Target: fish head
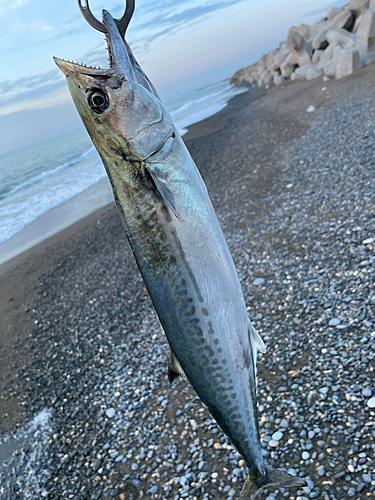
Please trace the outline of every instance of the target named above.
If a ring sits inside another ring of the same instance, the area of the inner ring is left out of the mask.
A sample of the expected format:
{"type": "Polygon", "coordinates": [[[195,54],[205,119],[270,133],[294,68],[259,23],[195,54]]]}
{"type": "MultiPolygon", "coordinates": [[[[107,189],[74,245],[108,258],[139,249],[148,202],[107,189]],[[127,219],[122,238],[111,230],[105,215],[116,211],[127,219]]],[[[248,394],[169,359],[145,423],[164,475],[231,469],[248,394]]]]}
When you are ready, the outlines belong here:
{"type": "Polygon", "coordinates": [[[109,56],[109,68],[105,69],[89,67],[54,57],[56,63],[66,76],[69,89],[78,112],[96,147],[101,155],[108,153],[119,153],[124,158],[136,161],[143,161],[162,148],[168,139],[175,136],[175,129],[171,118],[161,101],[155,89],[135,59],[129,46],[122,37],[110,13],[103,9],[103,22],[107,30],[106,36],[109,56]]]}

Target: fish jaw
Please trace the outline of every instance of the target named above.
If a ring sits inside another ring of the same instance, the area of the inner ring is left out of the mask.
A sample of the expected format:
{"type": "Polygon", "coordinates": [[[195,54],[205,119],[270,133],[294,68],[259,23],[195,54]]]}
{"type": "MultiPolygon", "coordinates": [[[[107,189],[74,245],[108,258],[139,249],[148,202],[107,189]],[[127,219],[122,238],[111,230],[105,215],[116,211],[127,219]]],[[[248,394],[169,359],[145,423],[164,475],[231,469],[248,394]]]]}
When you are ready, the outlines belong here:
{"type": "Polygon", "coordinates": [[[121,37],[112,17],[108,12],[103,11],[103,21],[107,28],[107,41],[110,67],[107,69],[95,68],[55,58],[55,62],[65,75],[71,95],[83,122],[100,154],[102,150],[106,150],[125,159],[140,161],[144,161],[161,148],[169,137],[174,137],[177,133],[169,114],[157,95],[147,77],[137,62],[127,44],[121,37]],[[92,106],[93,96],[102,99],[106,105],[100,108],[92,106]]]}

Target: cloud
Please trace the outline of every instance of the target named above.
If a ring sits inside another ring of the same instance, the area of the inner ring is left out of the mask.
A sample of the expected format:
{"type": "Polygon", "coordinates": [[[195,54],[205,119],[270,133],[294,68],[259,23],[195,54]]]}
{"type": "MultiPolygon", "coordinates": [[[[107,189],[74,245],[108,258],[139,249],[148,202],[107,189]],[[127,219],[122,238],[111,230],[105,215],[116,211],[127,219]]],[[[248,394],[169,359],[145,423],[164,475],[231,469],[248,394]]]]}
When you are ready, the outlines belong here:
{"type": "Polygon", "coordinates": [[[48,25],[47,23],[41,22],[37,22],[33,23],[22,23],[14,24],[9,28],[8,32],[11,33],[36,32],[46,32],[51,31],[53,30],[52,26],[48,25]]]}
{"type": "Polygon", "coordinates": [[[24,111],[40,110],[50,108],[71,102],[71,97],[66,87],[62,87],[56,91],[46,95],[44,95],[36,99],[31,99],[23,101],[18,101],[0,108],[0,116],[8,115],[19,112],[24,111]]]}
{"type": "Polygon", "coordinates": [[[10,3],[9,0],[0,0],[0,16],[10,11],[10,10],[14,10],[19,8],[28,3],[31,0],[14,0],[10,3]]]}
{"type": "Polygon", "coordinates": [[[40,93],[41,88],[43,92],[52,86],[56,86],[57,83],[60,84],[64,81],[64,76],[56,69],[47,72],[34,75],[30,77],[23,77],[16,80],[7,80],[0,82],[0,106],[5,106],[11,103],[15,100],[20,100],[31,99],[33,94],[40,93]]]}

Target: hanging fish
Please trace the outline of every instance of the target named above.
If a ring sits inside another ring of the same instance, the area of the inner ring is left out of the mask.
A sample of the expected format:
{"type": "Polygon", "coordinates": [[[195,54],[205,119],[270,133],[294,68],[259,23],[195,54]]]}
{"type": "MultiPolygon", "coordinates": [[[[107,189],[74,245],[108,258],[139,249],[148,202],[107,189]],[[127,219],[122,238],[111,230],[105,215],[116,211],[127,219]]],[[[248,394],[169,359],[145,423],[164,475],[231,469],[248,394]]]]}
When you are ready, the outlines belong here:
{"type": "Polygon", "coordinates": [[[103,9],[103,22],[98,21],[91,12],[87,0],[84,5],[78,0],[80,10],[89,24],[106,35],[109,57],[109,69],[97,69],[55,58],[55,62],[64,73],[74,102],[84,124],[105,166],[127,237],[170,346],[169,377],[171,381],[181,375],[188,380],[221,428],[245,460],[250,472],[241,493],[241,500],[251,500],[266,487],[303,487],[305,481],[273,468],[266,464],[262,454],[258,423],[256,393],[256,352],[265,350],[262,340],[249,321],[239,279],[229,250],[203,181],[186,147],[152,84],[138,63],[125,39],[126,30],[134,11],[134,0],[128,0],[124,15],[118,21],[103,9]]]}

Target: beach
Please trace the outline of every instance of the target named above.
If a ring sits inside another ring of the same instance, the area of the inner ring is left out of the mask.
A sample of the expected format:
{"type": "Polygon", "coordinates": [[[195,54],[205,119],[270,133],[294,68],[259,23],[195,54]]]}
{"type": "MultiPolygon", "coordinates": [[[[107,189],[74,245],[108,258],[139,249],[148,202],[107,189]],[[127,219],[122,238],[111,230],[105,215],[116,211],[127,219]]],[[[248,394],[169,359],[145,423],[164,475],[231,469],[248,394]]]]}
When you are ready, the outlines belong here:
{"type": "MultiPolygon", "coordinates": [[[[307,489],[289,493],[295,498],[373,498],[375,494],[375,329],[374,252],[375,64],[371,64],[338,81],[297,81],[268,89],[252,89],[234,97],[222,111],[190,127],[184,139],[203,177],[237,267],[251,321],[266,343],[267,352],[258,359],[260,432],[267,462],[309,480],[307,489]]],[[[98,209],[0,265],[0,440],[0,498],[107,499],[186,499],[237,498],[246,476],[245,464],[193,392],[182,380],[170,387],[167,378],[168,346],[134,260],[114,204],[105,197],[98,209]]],[[[283,490],[276,497],[289,496],[283,490]]]]}

